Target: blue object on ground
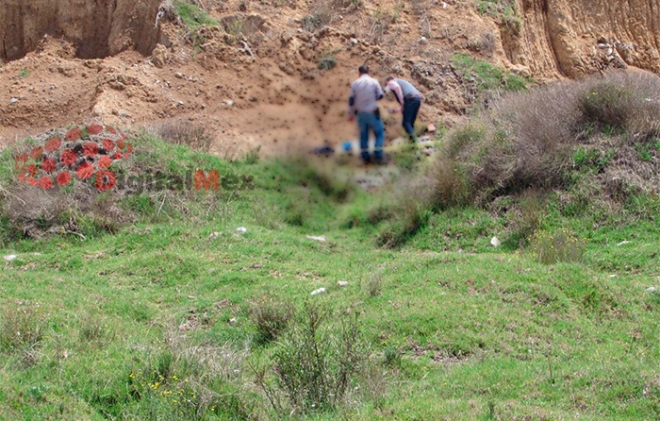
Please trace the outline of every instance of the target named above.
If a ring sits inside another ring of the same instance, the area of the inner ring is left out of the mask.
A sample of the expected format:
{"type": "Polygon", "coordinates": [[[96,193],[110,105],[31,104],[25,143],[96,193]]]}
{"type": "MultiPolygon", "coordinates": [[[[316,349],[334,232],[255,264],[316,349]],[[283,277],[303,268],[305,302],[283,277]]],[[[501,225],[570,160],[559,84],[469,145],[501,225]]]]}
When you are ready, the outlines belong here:
{"type": "Polygon", "coordinates": [[[347,141],[342,144],[343,149],[345,152],[349,152],[352,148],[352,143],[351,141],[347,141]]]}

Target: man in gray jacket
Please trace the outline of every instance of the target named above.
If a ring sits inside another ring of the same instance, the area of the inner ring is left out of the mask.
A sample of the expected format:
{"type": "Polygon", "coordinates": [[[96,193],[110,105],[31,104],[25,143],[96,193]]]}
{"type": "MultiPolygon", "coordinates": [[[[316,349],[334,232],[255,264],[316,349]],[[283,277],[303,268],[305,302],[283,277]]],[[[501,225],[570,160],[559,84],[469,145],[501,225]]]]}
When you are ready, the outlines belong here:
{"type": "Polygon", "coordinates": [[[405,80],[391,77],[386,78],[386,84],[385,93],[392,91],[401,106],[400,110],[403,114],[402,125],[409,137],[411,141],[414,141],[414,126],[421,104],[423,98],[419,91],[409,82],[405,80]]]}
{"type": "Polygon", "coordinates": [[[362,158],[365,163],[371,163],[371,158],[368,149],[368,139],[369,129],[373,130],[375,137],[375,142],[374,159],[375,163],[383,163],[384,126],[381,120],[377,102],[382,99],[384,95],[380,83],[369,75],[369,68],[365,64],[359,67],[360,77],[352,83],[350,92],[348,112],[349,116],[349,121],[353,121],[357,114],[358,124],[360,131],[360,140],[361,154],[362,158]]]}

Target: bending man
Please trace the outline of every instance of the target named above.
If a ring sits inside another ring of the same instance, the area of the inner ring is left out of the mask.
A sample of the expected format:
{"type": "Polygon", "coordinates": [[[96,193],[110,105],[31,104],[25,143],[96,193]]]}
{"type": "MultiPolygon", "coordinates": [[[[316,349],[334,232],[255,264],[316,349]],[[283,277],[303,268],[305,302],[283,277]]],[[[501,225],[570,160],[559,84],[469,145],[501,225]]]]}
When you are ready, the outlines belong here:
{"type": "Polygon", "coordinates": [[[353,121],[356,114],[360,131],[360,140],[361,154],[362,158],[365,163],[370,163],[371,159],[368,148],[368,141],[369,129],[373,130],[375,137],[374,161],[377,163],[383,163],[384,127],[380,117],[377,101],[383,98],[384,94],[379,82],[370,76],[368,66],[364,65],[359,67],[360,77],[352,83],[350,92],[348,113],[349,115],[349,121],[353,121]]]}
{"type": "Polygon", "coordinates": [[[397,100],[401,106],[401,111],[403,115],[402,121],[402,125],[409,137],[411,141],[415,141],[414,130],[414,126],[422,101],[422,96],[418,90],[409,82],[405,80],[391,77],[386,78],[386,84],[385,92],[393,92],[397,100]]]}

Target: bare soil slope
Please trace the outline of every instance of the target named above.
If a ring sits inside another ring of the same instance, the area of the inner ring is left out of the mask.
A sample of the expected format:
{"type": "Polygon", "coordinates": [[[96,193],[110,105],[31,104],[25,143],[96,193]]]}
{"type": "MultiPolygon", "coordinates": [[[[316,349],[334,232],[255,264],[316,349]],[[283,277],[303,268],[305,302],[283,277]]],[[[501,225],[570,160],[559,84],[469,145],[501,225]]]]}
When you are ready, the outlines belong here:
{"type": "MultiPolygon", "coordinates": [[[[366,61],[380,80],[390,74],[414,80],[426,96],[420,120],[429,123],[451,123],[464,114],[472,99],[470,83],[451,66],[451,55],[462,51],[542,82],[566,76],[575,77],[609,67],[637,66],[659,72],[660,8],[642,0],[620,1],[515,0],[497,2],[511,6],[480,13],[475,2],[424,0],[406,2],[267,0],[253,2],[236,0],[199,2],[219,23],[217,28],[191,31],[165,13],[158,18],[158,1],[44,1],[25,2],[10,0],[0,4],[0,53],[7,62],[0,67],[0,146],[53,127],[94,121],[126,127],[183,119],[206,125],[215,136],[214,152],[229,154],[261,145],[267,153],[285,152],[295,148],[307,149],[328,142],[335,144],[355,137],[356,127],[346,122],[344,111],[349,82],[356,77],[356,68],[366,61]],[[336,67],[326,70],[318,68],[321,59],[336,58],[336,67]]],[[[401,134],[397,117],[387,119],[389,139],[401,134]]]]}

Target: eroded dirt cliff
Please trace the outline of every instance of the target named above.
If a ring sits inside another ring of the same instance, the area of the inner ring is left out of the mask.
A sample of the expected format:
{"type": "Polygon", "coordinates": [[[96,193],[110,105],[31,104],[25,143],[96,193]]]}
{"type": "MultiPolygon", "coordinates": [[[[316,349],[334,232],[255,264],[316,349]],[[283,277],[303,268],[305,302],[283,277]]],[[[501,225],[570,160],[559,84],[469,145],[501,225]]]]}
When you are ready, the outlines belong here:
{"type": "Polygon", "coordinates": [[[130,48],[149,55],[159,40],[159,30],[155,22],[160,0],[135,1],[135,0],[3,0],[0,4],[0,60],[14,60],[22,57],[27,53],[35,50],[44,35],[65,39],[76,47],[76,58],[97,58],[113,55],[130,48]]]}
{"type": "MultiPolygon", "coordinates": [[[[633,66],[660,73],[660,4],[639,0],[500,0],[490,9],[479,8],[484,2],[450,0],[387,0],[376,2],[369,0],[196,0],[218,23],[217,28],[192,30],[171,16],[171,3],[154,0],[144,1],[114,0],[6,0],[0,4],[0,53],[5,63],[0,66],[0,145],[57,126],[94,121],[123,126],[140,126],[181,119],[208,126],[215,137],[216,154],[231,148],[251,148],[261,145],[268,152],[287,151],[291,145],[307,148],[328,142],[335,143],[355,137],[356,127],[347,123],[344,113],[349,82],[356,77],[356,68],[365,61],[379,79],[394,75],[412,80],[425,95],[420,121],[451,125],[467,112],[478,88],[474,80],[459,73],[452,63],[456,53],[466,53],[542,83],[564,77],[577,77],[605,69],[633,66]],[[331,58],[335,67],[320,65],[331,58]]],[[[397,118],[387,117],[389,139],[400,133],[397,118]]]]}
{"type": "Polygon", "coordinates": [[[610,67],[624,68],[628,65],[660,73],[660,2],[644,0],[577,0],[516,0],[517,8],[520,12],[522,25],[516,37],[509,35],[511,31],[506,25],[502,25],[504,51],[507,59],[513,63],[528,66],[533,74],[548,76],[558,73],[570,77],[577,77],[610,67]]]}

